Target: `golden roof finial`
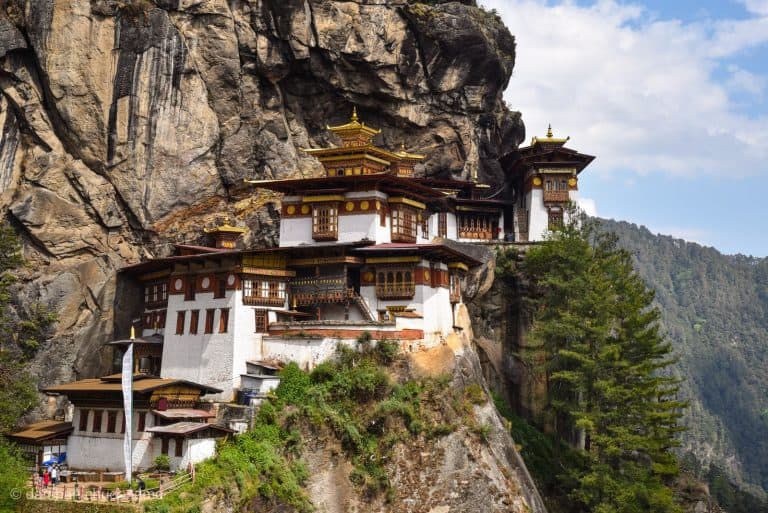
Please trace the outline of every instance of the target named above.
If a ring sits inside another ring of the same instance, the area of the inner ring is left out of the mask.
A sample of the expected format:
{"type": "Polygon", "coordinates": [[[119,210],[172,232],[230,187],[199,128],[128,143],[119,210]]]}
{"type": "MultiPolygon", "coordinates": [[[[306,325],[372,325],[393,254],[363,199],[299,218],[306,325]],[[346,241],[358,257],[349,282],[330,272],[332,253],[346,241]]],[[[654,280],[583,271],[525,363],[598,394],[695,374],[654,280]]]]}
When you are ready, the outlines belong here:
{"type": "Polygon", "coordinates": [[[416,154],[408,153],[404,144],[404,142],[401,142],[399,151],[395,153],[398,156],[405,159],[418,160],[422,160],[427,156],[420,154],[416,154]]]}
{"type": "Polygon", "coordinates": [[[353,110],[350,122],[354,123],[358,122],[358,116],[356,108],[356,105],[353,105],[353,110]]]}
{"type": "Polygon", "coordinates": [[[232,233],[243,233],[247,230],[245,228],[237,227],[229,224],[230,220],[229,214],[223,217],[223,223],[217,227],[211,228],[204,228],[204,232],[209,233],[221,233],[225,232],[232,233]]]}
{"type": "Polygon", "coordinates": [[[571,137],[561,138],[555,138],[552,129],[551,124],[548,124],[548,127],[546,135],[544,138],[534,136],[531,141],[531,146],[534,146],[540,143],[553,144],[557,144],[562,145],[568,141],[571,137]]]}

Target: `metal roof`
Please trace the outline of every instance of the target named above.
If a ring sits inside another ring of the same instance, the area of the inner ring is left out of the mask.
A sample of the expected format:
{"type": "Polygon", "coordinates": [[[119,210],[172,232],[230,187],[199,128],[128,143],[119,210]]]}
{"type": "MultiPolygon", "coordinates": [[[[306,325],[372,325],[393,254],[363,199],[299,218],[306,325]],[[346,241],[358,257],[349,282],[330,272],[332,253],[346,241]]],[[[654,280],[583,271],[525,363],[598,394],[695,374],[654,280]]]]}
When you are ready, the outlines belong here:
{"type": "Polygon", "coordinates": [[[176,435],[180,435],[184,436],[196,433],[208,429],[216,430],[226,434],[230,433],[234,433],[234,431],[221,425],[198,422],[190,422],[179,422],[163,426],[155,426],[147,428],[146,431],[159,434],[176,435]]]}
{"type": "Polygon", "coordinates": [[[158,345],[162,345],[164,341],[164,337],[158,334],[154,334],[146,337],[142,337],[134,339],[121,339],[107,342],[107,345],[127,345],[131,343],[142,344],[158,345]]]}
{"type": "MultiPolygon", "coordinates": [[[[58,393],[62,394],[88,392],[113,392],[122,393],[122,386],[119,378],[121,374],[115,374],[102,378],[86,379],[64,384],[54,386],[41,390],[46,393],[58,393]]],[[[179,379],[158,378],[139,374],[135,374],[133,381],[133,391],[137,393],[145,393],[175,385],[187,385],[194,388],[198,388],[203,394],[208,393],[220,393],[222,390],[210,386],[179,379]]]]}
{"type": "Polygon", "coordinates": [[[60,438],[68,435],[72,432],[73,427],[71,422],[67,422],[51,420],[47,420],[31,424],[16,432],[6,435],[10,438],[20,442],[39,442],[55,438],[60,438]]]}
{"type": "Polygon", "coordinates": [[[382,243],[355,249],[355,252],[369,254],[378,252],[397,253],[406,254],[410,253],[419,254],[433,254],[445,258],[451,258],[462,261],[472,266],[480,265],[482,262],[462,251],[461,249],[452,247],[442,243],[429,243],[425,244],[407,243],[382,243]]]}
{"type": "Polygon", "coordinates": [[[167,420],[176,419],[204,419],[217,417],[216,415],[208,411],[204,410],[188,408],[171,408],[164,410],[152,410],[153,413],[162,418],[167,420]]]}

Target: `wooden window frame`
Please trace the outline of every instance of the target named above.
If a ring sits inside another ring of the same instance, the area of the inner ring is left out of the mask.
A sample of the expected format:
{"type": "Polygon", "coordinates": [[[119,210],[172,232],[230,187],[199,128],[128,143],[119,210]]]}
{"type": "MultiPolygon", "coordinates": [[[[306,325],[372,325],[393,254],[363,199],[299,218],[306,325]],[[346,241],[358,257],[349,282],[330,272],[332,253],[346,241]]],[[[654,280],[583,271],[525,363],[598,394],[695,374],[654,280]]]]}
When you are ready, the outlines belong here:
{"type": "Polygon", "coordinates": [[[92,421],[92,433],[101,433],[102,431],[103,410],[95,409],[92,421]]]}
{"type": "Polygon", "coordinates": [[[106,433],[116,433],[117,429],[117,410],[107,410],[107,422],[106,433]]]}
{"type": "Polygon", "coordinates": [[[449,295],[451,303],[457,303],[461,301],[461,287],[460,282],[461,278],[459,274],[455,272],[449,272],[449,295]]]}
{"type": "Polygon", "coordinates": [[[218,275],[215,280],[214,289],[214,298],[226,298],[226,292],[227,282],[226,284],[227,276],[225,275],[218,275]]]}
{"type": "Polygon", "coordinates": [[[138,421],[137,430],[139,432],[144,432],[146,428],[146,422],[147,412],[141,411],[143,412],[138,412],[138,418],[137,416],[138,421]]]}
{"type": "Polygon", "coordinates": [[[440,270],[436,264],[431,263],[429,268],[430,276],[430,285],[432,288],[436,288],[440,286],[440,270]]]}
{"type": "Polygon", "coordinates": [[[194,276],[188,276],[186,280],[186,285],[184,297],[184,301],[191,301],[195,300],[196,292],[196,287],[197,277],[193,275],[194,276]]]}
{"type": "Polygon", "coordinates": [[[254,325],[255,333],[268,333],[269,322],[268,309],[254,309],[254,325]]]}
{"type": "Polygon", "coordinates": [[[557,210],[557,211],[550,209],[548,212],[548,229],[551,231],[563,226],[564,219],[563,214],[564,214],[562,210],[557,210]]]}
{"type": "Polygon", "coordinates": [[[144,304],[145,308],[156,308],[167,304],[168,296],[168,281],[156,281],[154,282],[148,282],[144,284],[144,304]]]}
{"type": "Polygon", "coordinates": [[[190,310],[190,319],[189,334],[198,334],[199,322],[199,310],[190,310]]]}
{"type": "Polygon", "coordinates": [[[250,278],[243,280],[243,303],[249,305],[260,305],[283,306],[287,297],[287,285],[285,281],[265,278],[257,279],[250,278]]]}
{"type": "Polygon", "coordinates": [[[184,333],[186,311],[178,311],[177,314],[176,324],[176,328],[175,335],[183,335],[184,333]]]}
{"type": "Polygon", "coordinates": [[[218,333],[227,333],[228,331],[229,316],[230,310],[227,308],[223,308],[219,310],[219,318],[218,333]]]}
{"type": "Polygon", "coordinates": [[[183,455],[183,438],[177,438],[173,440],[175,441],[174,455],[177,457],[182,457],[183,455]]]}
{"type": "Polygon", "coordinates": [[[337,203],[319,203],[312,206],[312,236],[315,241],[334,241],[338,240],[338,228],[339,208],[337,203]]]}
{"type": "Polygon", "coordinates": [[[169,438],[165,437],[161,437],[161,454],[166,455],[168,455],[169,451],[169,438]]]}
{"type": "Polygon", "coordinates": [[[437,236],[443,238],[447,237],[447,212],[438,212],[438,221],[437,236]]]}
{"type": "Polygon", "coordinates": [[[410,299],[414,297],[415,293],[415,267],[383,267],[376,270],[376,294],[378,299],[410,299]]]}
{"type": "Polygon", "coordinates": [[[88,432],[88,426],[90,413],[90,409],[81,409],[80,412],[79,422],[78,429],[79,432],[88,432]]]}
{"type": "Polygon", "coordinates": [[[206,314],[204,332],[206,334],[213,334],[214,324],[215,309],[206,309],[206,314]]]}
{"type": "Polygon", "coordinates": [[[494,240],[496,236],[494,228],[494,219],[492,215],[474,214],[457,216],[458,230],[458,238],[484,240],[494,240]]]}
{"type": "Polygon", "coordinates": [[[400,205],[391,208],[391,241],[396,242],[415,243],[417,235],[418,217],[416,209],[408,206],[400,205]]]}

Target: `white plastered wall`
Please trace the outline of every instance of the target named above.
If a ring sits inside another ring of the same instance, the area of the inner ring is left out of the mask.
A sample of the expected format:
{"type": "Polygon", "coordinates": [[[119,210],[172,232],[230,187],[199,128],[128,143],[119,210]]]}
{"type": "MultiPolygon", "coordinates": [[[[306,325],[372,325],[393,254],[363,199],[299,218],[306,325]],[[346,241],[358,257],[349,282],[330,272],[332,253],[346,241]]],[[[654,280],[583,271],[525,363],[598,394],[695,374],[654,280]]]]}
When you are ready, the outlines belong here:
{"type": "Polygon", "coordinates": [[[549,222],[547,209],[545,208],[543,200],[543,190],[539,188],[534,188],[526,195],[526,201],[529,211],[529,241],[538,241],[543,240],[548,231],[548,224],[549,222]]]}
{"type": "MultiPolygon", "coordinates": [[[[105,433],[106,427],[106,409],[102,417],[102,432],[96,433],[92,432],[93,413],[89,416],[86,433],[78,430],[80,416],[83,410],[76,406],[73,418],[73,424],[76,428],[68,439],[67,461],[70,468],[86,470],[101,470],[120,471],[124,470],[123,453],[123,436],[121,432],[122,410],[118,410],[116,433],[105,433]]],[[[154,459],[159,453],[159,446],[151,433],[136,431],[138,424],[138,414],[140,410],[135,410],[133,417],[133,444],[132,459],[134,470],[141,470],[149,468],[154,465],[154,459]]],[[[154,415],[147,414],[145,428],[154,426],[154,415]]]]}
{"type": "Polygon", "coordinates": [[[237,303],[235,291],[227,290],[224,298],[213,298],[213,292],[197,292],[194,300],[186,301],[183,294],[174,294],[169,296],[166,330],[166,335],[163,346],[161,377],[166,378],[183,379],[224,389],[223,399],[232,386],[234,367],[234,325],[237,314],[235,307],[237,303]],[[219,333],[219,321],[222,308],[229,308],[229,319],[226,333],[219,333]],[[198,334],[189,333],[191,310],[199,310],[198,334]],[[206,309],[214,309],[213,333],[205,334],[206,309]],[[177,315],[178,311],[186,311],[183,334],[179,335],[175,333],[177,315]]]}
{"type": "Polygon", "coordinates": [[[269,309],[269,322],[276,322],[276,312],[286,307],[243,305],[243,290],[228,290],[224,298],[213,298],[213,292],[197,293],[194,301],[185,301],[183,295],[172,294],[169,299],[166,327],[167,336],[164,341],[161,377],[188,380],[222,389],[223,393],[206,396],[212,399],[231,400],[240,385],[240,375],[246,373],[246,361],[261,359],[261,335],[255,332],[255,309],[269,309]],[[215,309],[214,320],[214,334],[204,334],[206,309],[215,309]],[[179,310],[186,310],[184,334],[175,335],[176,314],[179,310]],[[229,308],[229,319],[226,333],[218,333],[221,308],[229,308]],[[190,310],[199,310],[198,334],[189,334],[190,310]]]}

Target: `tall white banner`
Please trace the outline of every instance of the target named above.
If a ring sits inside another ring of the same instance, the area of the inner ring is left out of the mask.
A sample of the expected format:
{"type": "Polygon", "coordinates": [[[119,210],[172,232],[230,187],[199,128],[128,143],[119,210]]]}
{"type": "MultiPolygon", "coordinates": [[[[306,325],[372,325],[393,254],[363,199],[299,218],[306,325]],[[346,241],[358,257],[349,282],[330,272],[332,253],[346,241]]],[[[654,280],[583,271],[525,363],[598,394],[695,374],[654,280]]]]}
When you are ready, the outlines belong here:
{"type": "Polygon", "coordinates": [[[122,360],[122,388],[124,408],[125,421],[124,448],[123,446],[125,470],[125,478],[130,483],[132,479],[132,393],[133,371],[133,343],[130,342],[122,360]]]}

